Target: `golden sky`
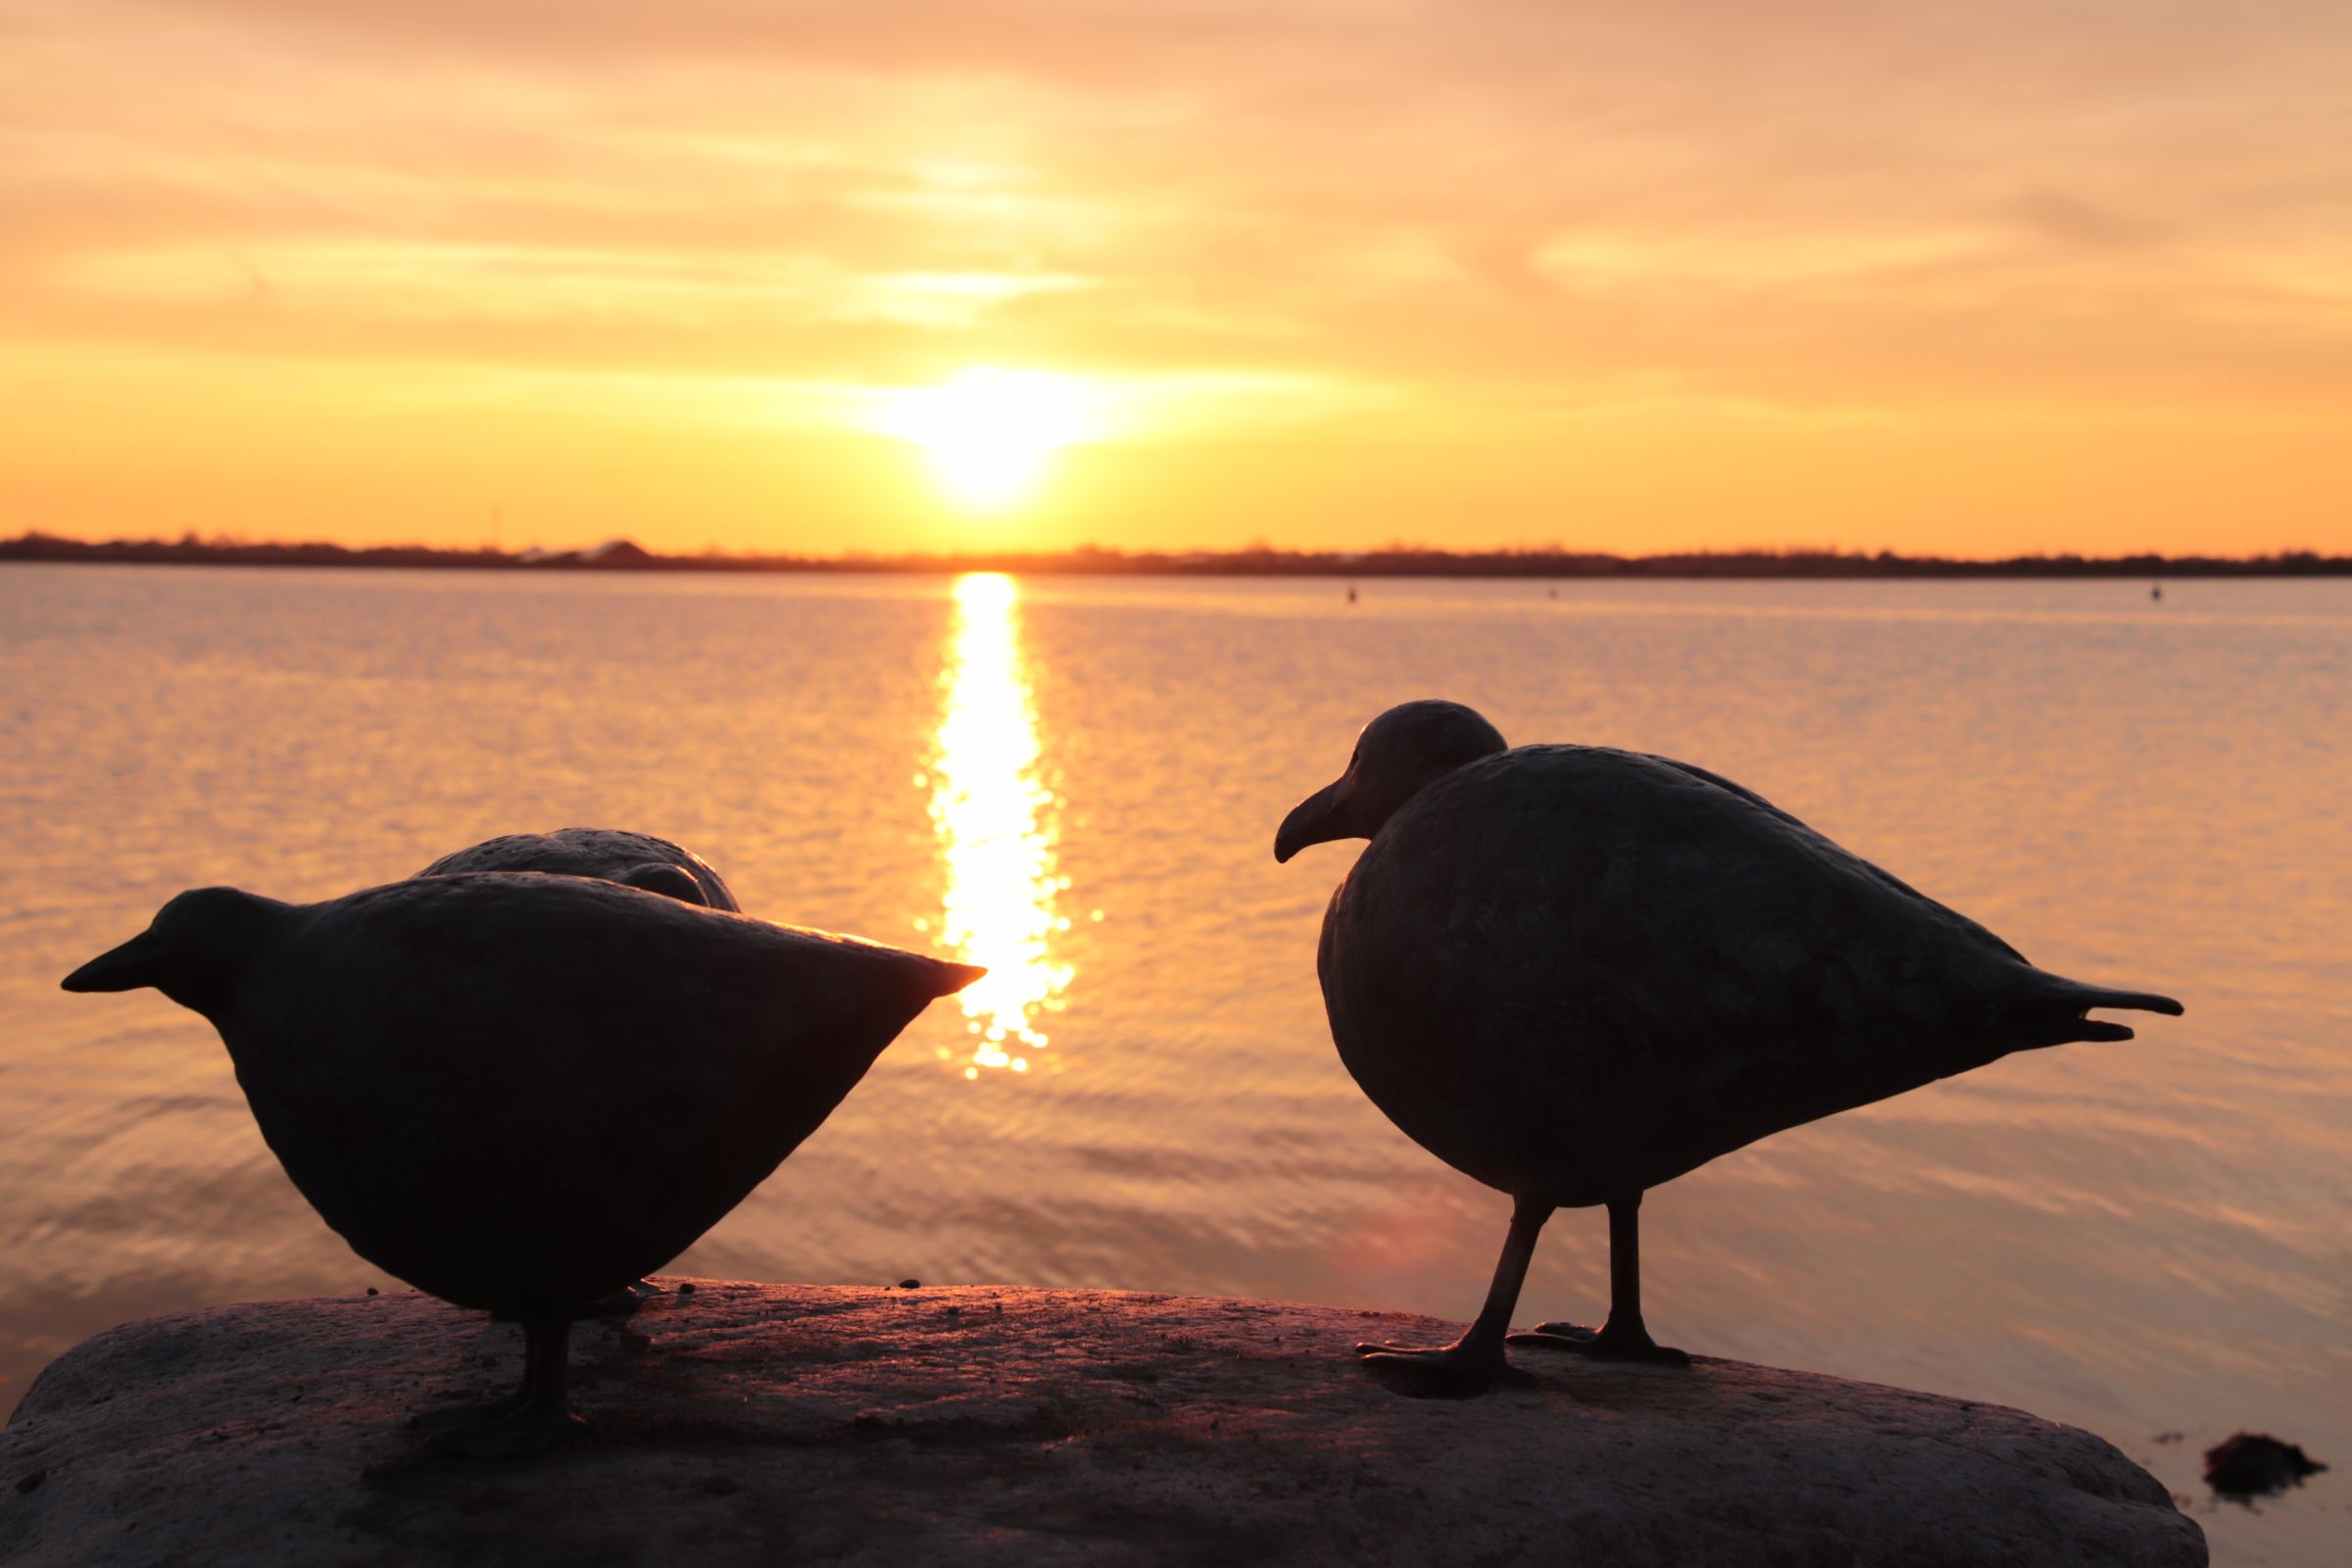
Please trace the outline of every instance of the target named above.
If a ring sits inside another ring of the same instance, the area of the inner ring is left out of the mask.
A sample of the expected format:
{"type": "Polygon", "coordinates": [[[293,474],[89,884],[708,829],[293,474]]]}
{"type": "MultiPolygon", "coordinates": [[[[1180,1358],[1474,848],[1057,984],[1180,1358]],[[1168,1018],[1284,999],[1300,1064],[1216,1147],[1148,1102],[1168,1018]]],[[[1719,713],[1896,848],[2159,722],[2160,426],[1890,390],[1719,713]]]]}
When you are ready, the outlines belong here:
{"type": "Polygon", "coordinates": [[[837,551],[1066,546],[1544,544],[1621,551],[1807,544],[1940,552],[2352,549],[2352,5],[2335,0],[976,0],[960,5],[703,0],[0,0],[0,530],[564,544],[623,533],[654,547],[837,551]],[[985,506],[943,481],[941,440],[986,455],[998,437],[1040,450],[985,506]],[[1035,383],[1061,401],[1050,438],[991,389],[1035,383]],[[910,405],[908,391],[946,383],[972,395],[910,405]]]}

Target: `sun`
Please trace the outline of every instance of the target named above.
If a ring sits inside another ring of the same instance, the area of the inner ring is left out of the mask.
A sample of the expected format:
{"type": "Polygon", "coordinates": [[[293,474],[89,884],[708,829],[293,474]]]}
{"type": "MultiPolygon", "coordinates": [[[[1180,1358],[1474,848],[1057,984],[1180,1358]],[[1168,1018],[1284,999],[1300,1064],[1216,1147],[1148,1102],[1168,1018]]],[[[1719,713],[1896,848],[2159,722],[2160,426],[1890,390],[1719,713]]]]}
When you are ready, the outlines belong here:
{"type": "Polygon", "coordinates": [[[1058,451],[1092,433],[1095,410],[1084,384],[1072,377],[1045,370],[979,367],[964,369],[944,382],[891,394],[885,409],[884,429],[920,448],[940,487],[955,505],[976,512],[998,512],[1017,505],[1034,494],[1058,451]]]}

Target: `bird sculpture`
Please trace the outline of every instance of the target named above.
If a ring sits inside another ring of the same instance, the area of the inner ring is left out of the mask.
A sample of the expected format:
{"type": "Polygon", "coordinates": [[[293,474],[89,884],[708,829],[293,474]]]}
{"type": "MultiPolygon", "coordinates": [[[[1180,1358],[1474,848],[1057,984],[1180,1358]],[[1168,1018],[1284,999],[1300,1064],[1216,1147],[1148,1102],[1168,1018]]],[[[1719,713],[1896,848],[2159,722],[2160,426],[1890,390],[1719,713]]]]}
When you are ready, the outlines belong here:
{"type": "Polygon", "coordinates": [[[1575,744],[1507,748],[1498,730],[1467,706],[1433,699],[1391,708],[1364,729],[1344,775],[1292,809],[1275,837],[1278,862],[1323,841],[1370,839],[1326,908],[1317,961],[1329,1021],[1343,1063],[1374,1103],[1411,1139],[1455,1168],[1513,1198],[1513,1217],[1484,1308],[1464,1337],[1447,1347],[1358,1346],[1366,1362],[1429,1394],[1475,1395],[1508,1374],[1505,1339],[1614,1359],[1688,1364],[1688,1356],[1651,1340],[1641,1311],[1638,1212],[1643,1192],[1767,1135],[2042,1046],[2132,1038],[2130,1028],[2085,1017],[2092,1006],[2181,1013],[2172,998],[2087,984],[2039,970],[1984,928],[1915,891],[1742,787],[1688,762],[1575,744]],[[1506,1334],[1541,1229],[1556,1208],[1594,1205],[1609,1212],[1611,1306],[1598,1332],[1559,1322],[1506,1334]]]}
{"type": "Polygon", "coordinates": [[[887,1046],[933,999],[956,992],[985,972],[852,938],[771,924],[596,879],[490,871],[409,880],[312,905],[289,905],[231,888],[193,889],[167,903],[146,931],[69,975],[67,991],[111,992],[152,986],[217,1026],[264,1136],[296,1187],[364,1259],[449,1302],[519,1319],[526,1347],[521,1389],[493,1406],[436,1413],[422,1420],[435,1446],[489,1457],[534,1451],[571,1429],[564,1395],[569,1321],[580,1309],[668,1262],[737,1204],[828,1116],[887,1046]]]}
{"type": "Polygon", "coordinates": [[[505,834],[442,858],[416,874],[422,877],[488,871],[531,871],[605,879],[717,909],[736,911],[742,907],[713,867],[690,851],[659,837],[620,830],[573,827],[547,834],[505,834]]]}

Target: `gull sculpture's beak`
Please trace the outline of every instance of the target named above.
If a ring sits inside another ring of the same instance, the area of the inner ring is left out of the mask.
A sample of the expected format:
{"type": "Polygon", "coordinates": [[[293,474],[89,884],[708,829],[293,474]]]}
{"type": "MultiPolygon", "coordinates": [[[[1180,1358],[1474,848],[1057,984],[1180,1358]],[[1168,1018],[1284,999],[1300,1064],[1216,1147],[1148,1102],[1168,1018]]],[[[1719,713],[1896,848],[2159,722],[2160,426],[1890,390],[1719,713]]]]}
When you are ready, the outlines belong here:
{"type": "Polygon", "coordinates": [[[61,987],[68,992],[82,993],[120,992],[157,985],[159,971],[152,933],[144,933],[86,962],[64,979],[61,987]]]}
{"type": "Polygon", "coordinates": [[[1346,799],[1342,792],[1345,776],[1303,800],[1289,813],[1279,827],[1274,844],[1274,856],[1278,863],[1287,861],[1305,847],[1356,835],[1344,823],[1346,799]]]}

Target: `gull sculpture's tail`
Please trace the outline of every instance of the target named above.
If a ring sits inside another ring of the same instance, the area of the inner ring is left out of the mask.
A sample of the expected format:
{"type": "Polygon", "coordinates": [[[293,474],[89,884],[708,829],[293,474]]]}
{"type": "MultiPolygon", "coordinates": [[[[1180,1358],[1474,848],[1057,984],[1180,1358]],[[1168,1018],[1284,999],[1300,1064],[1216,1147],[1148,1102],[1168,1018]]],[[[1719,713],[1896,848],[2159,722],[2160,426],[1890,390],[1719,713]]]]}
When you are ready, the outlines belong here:
{"type": "Polygon", "coordinates": [[[2029,1047],[2042,1047],[2081,1042],[2117,1042],[2134,1039],[2134,1031],[2127,1025],[2086,1017],[2092,1007],[2138,1010],[2178,1016],[2185,1011],[2180,1001],[2160,994],[2097,986],[2053,975],[2043,975],[2045,983],[2019,1019],[2029,1047]]]}

